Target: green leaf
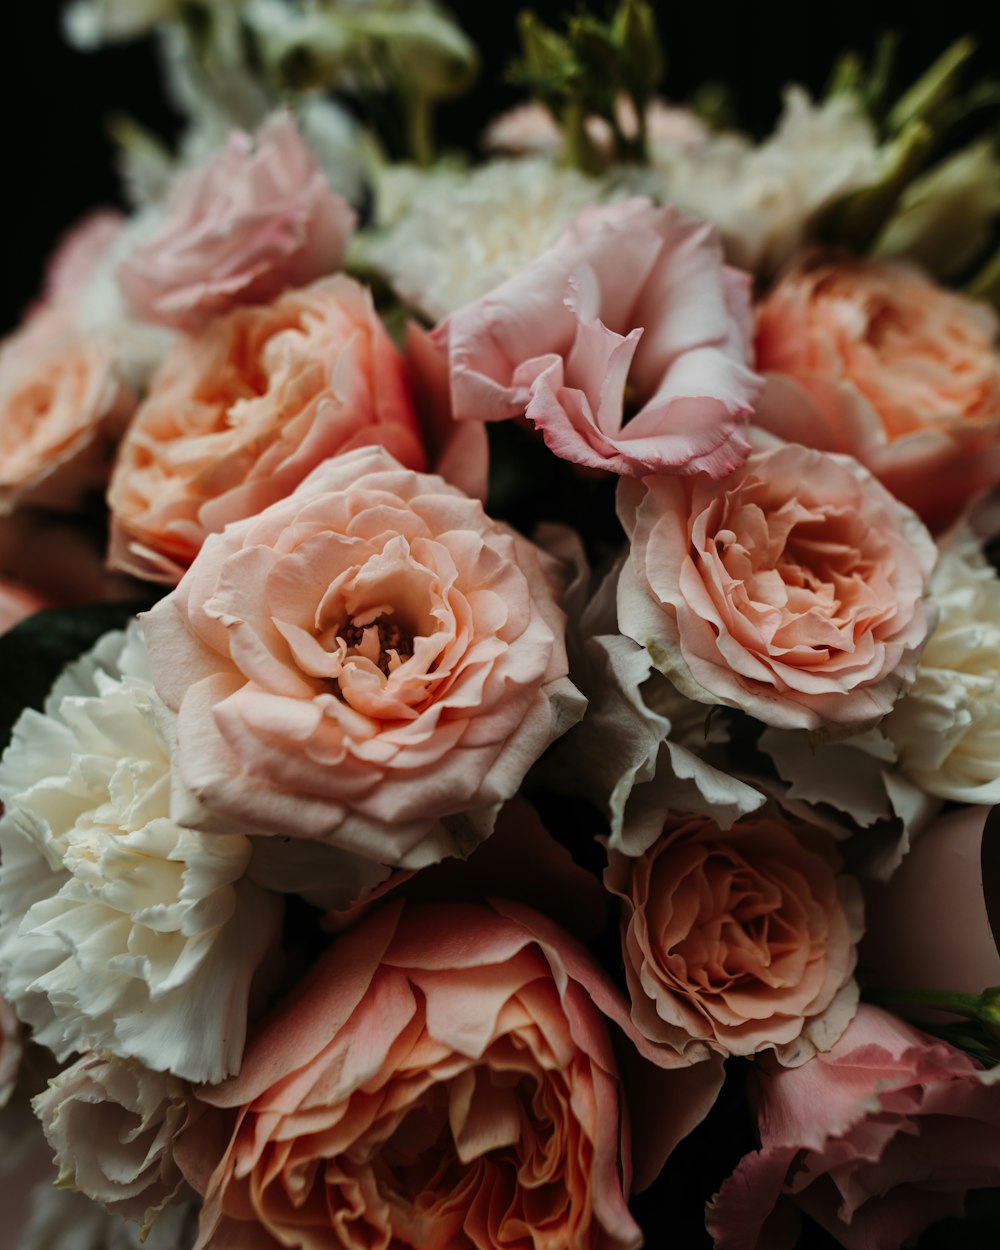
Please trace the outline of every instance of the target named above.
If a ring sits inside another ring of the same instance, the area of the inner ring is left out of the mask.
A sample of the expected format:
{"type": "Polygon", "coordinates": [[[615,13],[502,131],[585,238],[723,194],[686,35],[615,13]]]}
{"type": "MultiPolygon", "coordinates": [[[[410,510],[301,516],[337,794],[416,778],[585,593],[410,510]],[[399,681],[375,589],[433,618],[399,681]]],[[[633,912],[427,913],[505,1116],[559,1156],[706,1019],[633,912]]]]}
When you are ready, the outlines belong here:
{"type": "Polygon", "coordinates": [[[150,607],[149,602],[106,603],[43,610],[34,614],[0,637],[0,671],[4,676],[0,694],[0,744],[6,747],[16,721],[26,706],[41,710],[53,683],[66,666],[87,651],[108,631],[125,626],[136,613],[150,607]]]}

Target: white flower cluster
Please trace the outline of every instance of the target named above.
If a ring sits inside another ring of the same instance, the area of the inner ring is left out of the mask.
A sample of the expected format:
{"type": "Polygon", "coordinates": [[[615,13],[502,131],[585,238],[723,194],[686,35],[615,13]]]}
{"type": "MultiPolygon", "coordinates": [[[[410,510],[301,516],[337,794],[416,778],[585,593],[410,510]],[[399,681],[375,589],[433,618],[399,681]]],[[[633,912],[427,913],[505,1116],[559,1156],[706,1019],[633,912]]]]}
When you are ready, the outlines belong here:
{"type": "Polygon", "coordinates": [[[0,791],[6,810],[0,829],[0,985],[20,1016],[57,1056],[100,1048],[195,1081],[217,1081],[240,1067],[251,980],[276,932],[281,911],[275,897],[244,878],[252,844],[243,834],[205,834],[178,826],[170,818],[170,751],[157,717],[163,713],[145,671],[145,654],[137,626],[126,635],[108,635],[89,656],[69,668],[55,687],[44,712],[24,711],[0,769],[0,791]]]}

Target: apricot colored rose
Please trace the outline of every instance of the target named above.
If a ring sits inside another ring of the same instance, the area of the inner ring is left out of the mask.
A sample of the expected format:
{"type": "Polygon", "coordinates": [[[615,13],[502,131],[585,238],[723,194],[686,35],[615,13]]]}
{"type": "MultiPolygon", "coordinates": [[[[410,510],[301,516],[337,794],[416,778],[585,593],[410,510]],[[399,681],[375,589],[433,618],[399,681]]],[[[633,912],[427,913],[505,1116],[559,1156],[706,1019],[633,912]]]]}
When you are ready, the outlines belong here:
{"type": "Polygon", "coordinates": [[[711,1063],[666,1073],[633,1050],[656,1056],[630,1028],[624,1003],[585,950],[539,914],[512,902],[487,903],[388,904],[337,940],[304,981],[269,1017],[249,1045],[239,1077],[198,1093],[207,1110],[182,1136],[177,1153],[190,1182],[204,1195],[198,1250],[234,1245],[255,1250],[295,1245],[303,1250],[368,1250],[373,1246],[409,1246],[419,1250],[493,1250],[501,1245],[540,1250],[633,1250],[643,1239],[625,1204],[634,1169],[649,1181],[674,1143],[707,1113],[719,1080],[711,1063]],[[648,1136],[632,1130],[611,1035],[633,1055],[635,1100],[655,1103],[648,1136]]]}
{"type": "Polygon", "coordinates": [[[936,532],[952,522],[983,492],[1000,482],[1000,355],[997,350],[998,319],[990,308],[937,286],[915,270],[900,264],[856,262],[819,262],[789,273],[764,299],[757,314],[756,361],[768,380],[753,420],[787,441],[854,456],[936,532]]]}
{"type": "Polygon", "coordinates": [[[112,512],[111,564],[154,581],[176,582],[208,536],[288,495],[322,461],[363,445],[381,444],[409,468],[425,468],[425,457],[402,360],[376,314],[368,290],[342,276],[284,294],[271,305],[240,309],[213,322],[200,336],[179,342],[158,370],[122,444],[107,498],[112,512]]]}
{"type": "Polygon", "coordinates": [[[651,1040],[664,1042],[681,1052],[749,1055],[774,1048],[784,1064],[797,1064],[832,1045],[850,1021],[857,1004],[857,988],[852,978],[862,923],[861,893],[855,881],[838,873],[839,862],[827,836],[803,824],[768,815],[746,816],[724,832],[708,817],[666,815],[661,838],[636,859],[611,849],[604,882],[623,899],[622,942],[634,1024],[651,1040]]]}
{"type": "Polygon", "coordinates": [[[691,699],[737,707],[777,727],[860,729],[878,722],[913,679],[930,626],[923,599],[936,557],[935,544],[918,519],[852,459],[789,445],[751,456],[743,467],[719,484],[704,475],[621,480],[618,509],[632,545],[617,587],[620,631],[647,649],[654,664],[691,699]]]}
{"type": "Polygon", "coordinates": [[[143,617],[154,681],[163,700],[178,713],[176,757],[181,780],[196,804],[182,824],[213,818],[258,833],[317,839],[381,863],[420,867],[447,854],[466,853],[491,831],[499,805],[515,795],[527,771],[554,738],[582,715],[584,702],[567,677],[563,614],[557,603],[559,563],[484,513],[482,506],[439,478],[404,469],[382,448],[365,448],[325,461],[293,495],[209,538],[179,586],[143,617]]]}
{"type": "Polygon", "coordinates": [[[289,112],[281,112],[268,119],[254,136],[234,131],[226,147],[200,168],[183,173],[174,185],[162,228],[127,255],[118,272],[120,285],[133,314],[139,319],[186,332],[198,331],[214,316],[240,305],[267,301],[286,288],[303,285],[339,268],[355,218],[347,202],[330,188],[289,112]]]}

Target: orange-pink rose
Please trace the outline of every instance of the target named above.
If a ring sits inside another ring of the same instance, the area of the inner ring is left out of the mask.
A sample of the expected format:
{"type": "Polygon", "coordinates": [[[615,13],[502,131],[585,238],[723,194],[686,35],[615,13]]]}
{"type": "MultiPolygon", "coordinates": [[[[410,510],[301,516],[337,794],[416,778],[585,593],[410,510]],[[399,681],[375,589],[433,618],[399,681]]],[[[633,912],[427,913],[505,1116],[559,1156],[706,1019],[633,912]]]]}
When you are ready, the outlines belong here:
{"type": "Polygon", "coordinates": [[[832,1045],[852,1018],[859,997],[852,976],[862,924],[861,892],[855,880],[839,873],[839,861],[826,836],[804,824],[769,815],[746,816],[725,832],[708,817],[666,814],[661,838],[635,859],[610,848],[605,883],[623,900],[622,941],[634,1023],[646,1037],[687,1053],[748,1055],[774,1048],[783,1064],[798,1064],[832,1045]]]}
{"type": "Polygon", "coordinates": [[[817,262],[789,273],[764,299],[758,311],[756,338],[757,367],[768,379],[753,420],[786,440],[856,457],[936,532],[955,520],[980,494],[1000,482],[1000,356],[997,351],[997,316],[986,306],[940,288],[914,270],[898,264],[855,262],[817,262]]]}
{"type": "Polygon", "coordinates": [[[784,728],[842,727],[853,731],[876,723],[912,681],[930,626],[923,599],[936,557],[934,542],[918,519],[851,458],[788,445],[751,456],[743,467],[718,484],[703,474],[686,478],[659,476],[620,481],[617,506],[632,545],[617,587],[620,631],[647,649],[655,665],[692,700],[738,707],[766,723],[784,728]]]}
{"type": "Polygon", "coordinates": [[[330,188],[289,112],[273,115],[253,137],[238,131],[231,136],[227,147],[202,167],[182,175],[174,187],[163,228],[135,248],[118,269],[119,283],[133,314],[141,320],[189,332],[197,331],[216,315],[240,305],[269,300],[286,288],[303,285],[339,268],[356,218],[346,201],[330,188]]]}
{"type": "Polygon", "coordinates": [[[198,802],[186,820],[204,829],[205,812],[255,832],[321,840],[376,862],[418,867],[457,851],[465,854],[491,830],[499,805],[514,796],[531,764],[583,712],[583,699],[568,680],[563,615],[556,600],[561,566],[440,478],[403,469],[383,448],[366,448],[325,461],[293,495],[209,538],[179,586],[143,617],[154,681],[161,697],[178,713],[176,757],[181,780],[198,802]]]}
{"type": "Polygon", "coordinates": [[[79,505],[88,492],[104,489],[118,437],[134,406],[135,397],[116,371],[116,354],[111,344],[101,336],[76,329],[70,310],[58,304],[44,307],[32,315],[21,329],[6,340],[0,352],[0,515],[8,515],[18,507],[28,505],[67,510],[79,505]]]}
{"type": "Polygon", "coordinates": [[[107,498],[112,512],[111,562],[115,567],[154,580],[176,582],[209,535],[287,495],[322,461],[361,446],[380,443],[408,468],[425,468],[425,454],[409,392],[404,363],[375,312],[369,291],[347,277],[337,276],[281,296],[271,305],[239,309],[217,320],[199,336],[179,342],[161,366],[123,441],[107,498]]]}
{"type": "Polygon", "coordinates": [[[790,1250],[798,1244],[799,1210],[809,1214],[846,1250],[898,1250],[929,1225],[947,1216],[961,1216],[968,1189],[1000,1185],[1000,1088],[993,1072],[984,1071],[967,1055],[916,1030],[887,1012],[863,1003],[851,1025],[832,1050],[795,1069],[771,1069],[757,1064],[750,1078],[762,1149],[746,1156],[709,1207],[708,1224],[718,1250],[790,1250]]]}
{"type": "Polygon", "coordinates": [[[634,1053],[657,1057],[630,1026],[625,1005],[586,952],[546,919],[518,904],[493,900],[490,904],[387,905],[340,938],[290,997],[278,1006],[249,1045],[239,1077],[198,1093],[208,1109],[181,1137],[180,1163],[204,1199],[197,1250],[237,1245],[246,1250],[412,1247],[428,1250],[493,1250],[497,1246],[568,1250],[627,1250],[643,1240],[625,1202],[633,1177],[648,1184],[675,1143],[706,1114],[717,1090],[719,1073],[711,1063],[668,1073],[634,1053]],[[648,1132],[632,1131],[611,1035],[631,1053],[634,1105],[646,1116],[648,1132]]]}

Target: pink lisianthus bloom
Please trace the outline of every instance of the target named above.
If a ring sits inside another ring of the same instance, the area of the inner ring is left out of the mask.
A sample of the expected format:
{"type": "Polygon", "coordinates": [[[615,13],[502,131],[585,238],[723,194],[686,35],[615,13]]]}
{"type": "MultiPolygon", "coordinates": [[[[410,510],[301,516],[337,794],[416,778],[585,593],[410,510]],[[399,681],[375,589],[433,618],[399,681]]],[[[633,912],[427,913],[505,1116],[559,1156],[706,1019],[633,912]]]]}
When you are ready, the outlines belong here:
{"type": "Polygon", "coordinates": [[[179,586],[143,617],[154,681],[161,697],[177,713],[177,767],[194,806],[180,821],[202,827],[212,817],[255,832],[320,840],[379,863],[419,867],[452,853],[466,853],[491,830],[500,805],[515,795],[527,771],[552,740],[582,716],[584,701],[567,677],[563,614],[557,602],[560,563],[484,513],[482,506],[439,478],[404,469],[382,448],[369,447],[327,460],[289,497],[209,538],[179,586]],[[450,831],[439,822],[460,818],[450,831]]]}
{"type": "Polygon", "coordinates": [[[760,382],[749,366],[749,276],[723,266],[720,246],[711,226],[641,199],[585,209],[550,249],[491,293],[452,314],[434,330],[434,341],[449,363],[453,411],[457,420],[491,421],[526,415],[558,456],[581,465],[627,475],[706,472],[720,478],[739,466],[750,451],[743,434],[760,382]]]}
{"type": "Polygon", "coordinates": [[[113,567],[154,580],[176,583],[209,535],[287,495],[322,461],[360,446],[380,444],[411,469],[426,468],[426,454],[410,394],[404,363],[375,311],[369,291],[342,274],[283,294],[271,304],[237,309],[208,325],[199,335],[179,341],[153,377],[148,393],[123,439],[108,493],[112,522],[110,560],[113,567]]]}
{"type": "Polygon", "coordinates": [[[204,166],[181,175],[172,191],[163,228],[132,251],[119,266],[118,279],[132,313],[141,320],[188,332],[196,331],[214,316],[238,305],[267,301],[288,287],[300,286],[339,268],[356,219],[351,207],[330,188],[289,112],[273,115],[253,137],[239,131],[232,135],[227,146],[204,166]]]}
{"type": "Polygon", "coordinates": [[[709,1206],[707,1223],[718,1250],[790,1250],[796,1243],[800,1209],[822,1225],[847,1250],[896,1250],[937,1219],[961,1214],[968,1189],[1000,1185],[1000,1069],[984,1070],[966,1054],[928,1036],[881,1009],[864,1004],[834,1049],[793,1070],[756,1068],[750,1078],[762,1149],[746,1156],[709,1206]]]}
{"type": "Polygon", "coordinates": [[[712,1063],[664,1071],[654,1050],[632,1030],[624,1003],[586,951],[544,917],[516,903],[494,900],[489,903],[388,904],[340,937],[288,999],[278,1005],[250,1042],[239,1077],[198,1093],[206,1111],[182,1133],[176,1154],[191,1184],[205,1196],[197,1250],[240,1244],[243,1250],[407,1245],[432,1250],[486,1250],[509,1245],[566,1250],[634,1250],[643,1240],[625,1202],[633,1180],[649,1184],[675,1143],[706,1115],[718,1089],[720,1068],[712,1063]],[[621,1076],[627,1065],[632,1099],[626,1108],[621,1076]]]}
{"type": "Polygon", "coordinates": [[[791,271],[768,293],[757,311],[756,365],[768,380],[753,421],[790,442],[853,455],[935,531],[950,525],[985,491],[1000,483],[1000,354],[997,349],[998,320],[991,308],[939,287],[915,270],[899,264],[819,261],[791,271]]]}
{"type": "Polygon", "coordinates": [[[744,466],[720,484],[707,477],[653,476],[619,483],[618,507],[631,547],[617,587],[620,631],[647,649],[655,665],[690,699],[736,707],[777,728],[860,730],[878,722],[912,681],[931,625],[923,599],[938,552],[920,520],[851,458],[785,445],[751,456],[744,466]]]}

